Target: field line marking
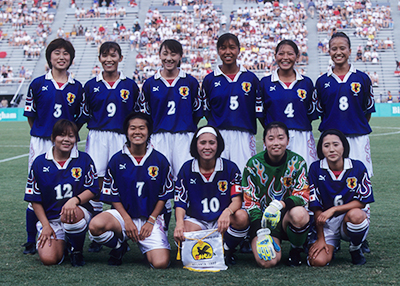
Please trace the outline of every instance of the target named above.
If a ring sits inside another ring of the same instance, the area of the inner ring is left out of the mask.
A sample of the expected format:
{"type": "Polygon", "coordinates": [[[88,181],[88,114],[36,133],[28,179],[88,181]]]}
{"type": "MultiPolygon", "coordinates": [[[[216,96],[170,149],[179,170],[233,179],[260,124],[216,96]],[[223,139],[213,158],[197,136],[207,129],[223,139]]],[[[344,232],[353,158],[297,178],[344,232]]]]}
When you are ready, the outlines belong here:
{"type": "Polygon", "coordinates": [[[29,153],[28,153],[26,154],[25,154],[9,158],[1,160],[0,159],[0,163],[1,163],[17,159],[24,157],[29,156],[29,153]]]}
{"type": "Polygon", "coordinates": [[[376,126],[371,126],[372,129],[376,128],[379,129],[400,129],[400,127],[390,127],[376,126]]]}
{"type": "Polygon", "coordinates": [[[389,135],[400,134],[400,131],[396,131],[396,132],[385,133],[375,134],[371,134],[368,136],[372,137],[376,136],[389,135]]]}

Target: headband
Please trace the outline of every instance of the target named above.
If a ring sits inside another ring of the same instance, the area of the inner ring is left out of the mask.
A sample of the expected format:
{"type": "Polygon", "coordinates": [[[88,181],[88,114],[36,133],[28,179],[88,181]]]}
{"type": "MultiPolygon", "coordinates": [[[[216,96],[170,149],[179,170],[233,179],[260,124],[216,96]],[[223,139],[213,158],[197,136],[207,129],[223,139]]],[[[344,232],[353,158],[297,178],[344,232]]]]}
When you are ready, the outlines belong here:
{"type": "Polygon", "coordinates": [[[206,127],[205,127],[201,129],[200,130],[197,135],[196,138],[197,138],[201,135],[205,133],[210,133],[216,136],[217,137],[218,137],[216,132],[215,132],[214,128],[208,126],[206,127]]]}

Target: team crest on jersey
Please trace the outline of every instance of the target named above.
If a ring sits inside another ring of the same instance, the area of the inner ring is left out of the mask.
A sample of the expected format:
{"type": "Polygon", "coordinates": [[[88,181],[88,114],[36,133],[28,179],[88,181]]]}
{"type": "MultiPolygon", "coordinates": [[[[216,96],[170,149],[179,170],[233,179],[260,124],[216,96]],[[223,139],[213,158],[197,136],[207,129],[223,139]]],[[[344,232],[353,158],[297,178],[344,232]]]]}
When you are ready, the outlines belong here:
{"type": "Polygon", "coordinates": [[[156,166],[151,166],[149,167],[148,168],[148,174],[152,177],[152,181],[154,179],[155,181],[155,179],[158,175],[159,168],[156,166]]]}
{"type": "Polygon", "coordinates": [[[351,189],[354,189],[357,185],[357,178],[353,177],[349,177],[351,178],[347,178],[346,183],[347,181],[347,187],[351,189]]]}
{"type": "Polygon", "coordinates": [[[70,104],[74,103],[76,96],[77,95],[72,94],[74,93],[68,92],[67,95],[67,100],[69,104],[70,104]]]}
{"type": "Polygon", "coordinates": [[[245,93],[246,93],[250,92],[251,88],[251,83],[247,82],[243,82],[242,84],[242,88],[245,93]]]}
{"type": "Polygon", "coordinates": [[[71,169],[71,171],[72,177],[76,179],[77,181],[82,175],[82,169],[79,167],[75,167],[71,169]]]}
{"type": "Polygon", "coordinates": [[[125,89],[121,89],[120,91],[120,95],[123,100],[126,101],[129,97],[130,92],[129,91],[125,89]]]}
{"type": "Polygon", "coordinates": [[[307,94],[306,90],[302,89],[298,89],[297,92],[298,97],[302,99],[303,100],[305,99],[307,94]]]}
{"type": "Polygon", "coordinates": [[[357,82],[353,82],[352,84],[351,82],[351,90],[356,94],[358,94],[359,93],[361,88],[361,84],[357,82]]]}
{"type": "Polygon", "coordinates": [[[196,260],[200,260],[211,259],[213,256],[213,251],[212,246],[208,243],[201,240],[200,240],[193,246],[192,251],[192,257],[196,260]]]}
{"type": "Polygon", "coordinates": [[[224,194],[226,194],[226,190],[228,189],[228,182],[225,180],[220,180],[222,181],[218,181],[218,187],[219,191],[223,193],[224,194]]]}
{"type": "Polygon", "coordinates": [[[185,86],[181,86],[179,89],[179,93],[182,97],[182,99],[186,99],[189,93],[189,87],[185,86]]]}
{"type": "Polygon", "coordinates": [[[291,177],[284,177],[283,180],[283,185],[287,188],[288,188],[292,185],[293,181],[293,178],[291,177]]]}

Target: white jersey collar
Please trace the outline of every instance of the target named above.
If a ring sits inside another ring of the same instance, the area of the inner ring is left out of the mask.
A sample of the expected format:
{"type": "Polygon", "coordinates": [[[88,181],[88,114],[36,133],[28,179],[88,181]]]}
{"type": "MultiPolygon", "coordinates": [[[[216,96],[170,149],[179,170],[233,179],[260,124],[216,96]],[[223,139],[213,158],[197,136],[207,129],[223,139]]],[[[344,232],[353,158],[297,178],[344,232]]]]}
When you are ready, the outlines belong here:
{"type": "MultiPolygon", "coordinates": [[[[346,76],[350,73],[356,73],[356,69],[354,65],[350,64],[350,68],[348,72],[345,77],[346,78],[348,77],[346,76]]],[[[328,69],[327,76],[331,76],[336,74],[333,73],[334,66],[332,66],[328,69]]]]}
{"type": "Polygon", "coordinates": [[[146,152],[142,159],[141,159],[139,164],[136,159],[130,152],[128,148],[127,143],[125,143],[122,149],[122,153],[128,155],[126,156],[130,157],[135,166],[143,166],[146,160],[150,155],[153,150],[153,148],[150,143],[149,145],[148,143],[147,147],[146,152]]]}
{"type": "Polygon", "coordinates": [[[96,76],[96,80],[97,82],[101,81],[105,84],[108,89],[115,89],[118,85],[118,84],[121,80],[125,80],[126,78],[122,71],[119,71],[119,77],[115,83],[114,83],[113,87],[110,86],[107,81],[105,81],[102,75],[102,72],[101,72],[96,76]]]}
{"type": "Polygon", "coordinates": [[[46,73],[45,78],[47,80],[49,80],[53,81],[54,84],[57,89],[63,89],[64,87],[67,83],[74,84],[75,82],[75,81],[72,76],[69,72],[67,72],[68,78],[67,82],[60,88],[55,80],[52,75],[51,69],[46,73]]]}
{"type": "Polygon", "coordinates": [[[158,80],[159,79],[167,86],[171,86],[171,87],[175,86],[175,85],[180,78],[184,78],[186,77],[186,73],[183,70],[179,69],[179,71],[178,75],[170,85],[169,83],[166,79],[161,76],[161,71],[162,69],[157,70],[157,71],[154,76],[154,79],[158,80]]]}
{"type": "Polygon", "coordinates": [[[214,71],[214,76],[220,76],[222,75],[226,77],[229,82],[233,82],[237,80],[242,72],[247,72],[247,70],[244,66],[240,65],[239,66],[239,71],[236,75],[233,81],[226,75],[224,74],[218,65],[214,71]]]}
{"type": "Polygon", "coordinates": [[[200,171],[199,162],[197,159],[193,159],[192,164],[192,172],[199,173],[202,178],[204,182],[212,182],[215,176],[218,171],[223,171],[223,161],[221,157],[220,157],[216,159],[216,163],[215,166],[214,171],[210,177],[208,181],[200,171]]]}
{"type": "Polygon", "coordinates": [[[327,170],[333,180],[341,180],[343,177],[346,171],[353,168],[352,162],[351,159],[347,158],[344,158],[344,165],[343,170],[337,179],[335,175],[334,175],[331,169],[330,169],[326,158],[324,158],[324,159],[320,161],[320,168],[323,169],[327,170]]]}
{"type": "Polygon", "coordinates": [[[79,152],[77,148],[77,144],[75,144],[71,151],[70,156],[63,166],[60,165],[54,158],[53,154],[53,150],[54,146],[53,146],[46,152],[45,157],[46,160],[53,161],[59,170],[60,169],[66,169],[69,163],[72,159],[80,157],[79,156],[79,152]]]}

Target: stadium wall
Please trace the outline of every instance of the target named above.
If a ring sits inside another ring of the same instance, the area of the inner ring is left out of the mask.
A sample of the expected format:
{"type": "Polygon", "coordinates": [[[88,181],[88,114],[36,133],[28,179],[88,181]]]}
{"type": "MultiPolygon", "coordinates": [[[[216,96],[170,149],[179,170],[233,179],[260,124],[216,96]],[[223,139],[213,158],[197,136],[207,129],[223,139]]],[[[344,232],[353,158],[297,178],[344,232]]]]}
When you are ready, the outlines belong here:
{"type": "MultiPolygon", "coordinates": [[[[376,112],[372,114],[375,117],[399,117],[400,115],[400,103],[394,103],[390,104],[386,103],[376,103],[375,106],[376,112]]],[[[24,109],[22,108],[2,108],[4,109],[0,109],[0,122],[19,121],[27,121],[27,118],[23,116],[24,109]]]]}

